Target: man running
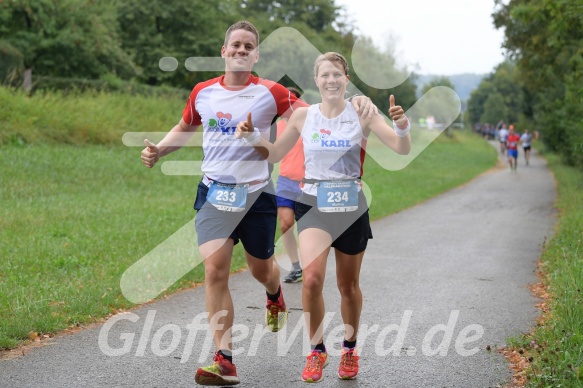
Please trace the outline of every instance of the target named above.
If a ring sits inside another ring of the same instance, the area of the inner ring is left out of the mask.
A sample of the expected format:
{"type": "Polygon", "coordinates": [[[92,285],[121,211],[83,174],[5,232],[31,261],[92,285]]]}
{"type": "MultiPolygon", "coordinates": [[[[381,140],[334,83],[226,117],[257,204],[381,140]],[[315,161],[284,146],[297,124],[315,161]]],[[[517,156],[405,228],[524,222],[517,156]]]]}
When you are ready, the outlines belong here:
{"type": "MultiPolygon", "coordinates": [[[[152,168],[160,158],[181,148],[201,126],[203,131],[202,146],[204,157],[201,169],[205,173],[198,187],[194,207],[197,211],[195,223],[199,248],[205,269],[206,307],[216,349],[213,364],[196,369],[195,380],[200,385],[234,385],[240,383],[232,356],[232,330],[234,319],[234,309],[229,286],[230,269],[234,246],[241,240],[245,253],[246,261],[251,275],[263,285],[266,291],[266,304],[265,321],[270,331],[277,332],[286,324],[287,310],[280,284],[279,270],[273,260],[277,214],[277,209],[270,169],[265,157],[252,147],[234,136],[236,124],[245,118],[248,112],[253,112],[256,128],[264,139],[269,140],[271,124],[279,116],[289,117],[295,108],[308,105],[300,100],[282,85],[250,74],[259,57],[259,32],[249,21],[240,21],[227,28],[221,54],[225,61],[225,72],[222,76],[199,83],[194,87],[183,111],[181,119],[157,145],[146,139],[141,158],[145,167],[152,168]]],[[[357,100],[352,100],[356,110],[363,115],[373,114],[376,109],[367,97],[358,100],[364,105],[359,107],[357,100]]]]}
{"type": "Polygon", "coordinates": [[[508,157],[508,161],[510,165],[510,168],[515,174],[517,170],[518,146],[520,140],[520,136],[515,133],[513,124],[509,128],[509,133],[507,139],[508,157]]]}
{"type": "Polygon", "coordinates": [[[529,131],[529,129],[525,129],[525,131],[520,138],[524,153],[526,165],[528,166],[530,157],[531,149],[532,134],[529,131]]]}

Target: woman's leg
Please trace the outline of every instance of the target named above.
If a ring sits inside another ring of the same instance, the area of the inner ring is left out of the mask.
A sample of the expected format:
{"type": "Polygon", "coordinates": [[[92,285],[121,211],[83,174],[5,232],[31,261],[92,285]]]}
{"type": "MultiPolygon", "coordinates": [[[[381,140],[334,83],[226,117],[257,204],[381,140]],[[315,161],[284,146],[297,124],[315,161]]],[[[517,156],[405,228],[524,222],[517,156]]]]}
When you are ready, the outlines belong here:
{"type": "Polygon", "coordinates": [[[345,340],[353,342],[356,341],[362,307],[362,293],[359,284],[359,279],[361,266],[364,254],[364,251],[355,255],[348,255],[335,249],[337,284],[341,297],[341,313],[345,329],[345,340]]]}
{"type": "Polygon", "coordinates": [[[315,346],[323,341],[323,323],[325,312],[324,298],[322,293],[325,277],[327,258],[330,250],[331,238],[328,233],[316,228],[309,228],[302,231],[299,235],[299,240],[300,258],[303,270],[302,304],[310,338],[311,345],[315,346]]]}

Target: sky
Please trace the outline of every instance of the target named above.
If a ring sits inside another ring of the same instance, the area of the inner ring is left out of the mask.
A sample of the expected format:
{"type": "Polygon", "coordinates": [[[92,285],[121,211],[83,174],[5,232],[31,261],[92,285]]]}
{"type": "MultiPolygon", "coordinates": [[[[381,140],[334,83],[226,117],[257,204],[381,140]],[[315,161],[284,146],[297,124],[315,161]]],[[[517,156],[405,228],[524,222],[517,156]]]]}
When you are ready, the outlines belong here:
{"type": "Polygon", "coordinates": [[[343,5],[348,10],[349,18],[358,29],[358,33],[372,38],[376,46],[384,50],[391,41],[400,63],[412,67],[417,74],[449,75],[467,73],[483,74],[492,72],[496,66],[504,60],[504,52],[502,48],[504,33],[494,27],[491,15],[494,10],[494,0],[362,0],[336,0],[336,5],[343,5]]]}

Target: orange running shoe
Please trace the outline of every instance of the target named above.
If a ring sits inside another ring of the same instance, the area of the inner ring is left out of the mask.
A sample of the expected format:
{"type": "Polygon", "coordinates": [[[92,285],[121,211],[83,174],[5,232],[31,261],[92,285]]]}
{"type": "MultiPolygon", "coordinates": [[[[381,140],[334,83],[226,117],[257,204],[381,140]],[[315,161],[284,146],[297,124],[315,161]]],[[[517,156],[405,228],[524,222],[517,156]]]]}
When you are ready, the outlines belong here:
{"type": "Polygon", "coordinates": [[[328,354],[325,352],[321,352],[317,350],[313,350],[307,357],[306,365],[302,373],[302,380],[306,382],[310,382],[312,383],[321,381],[323,378],[323,369],[328,363],[328,354]]]}
{"type": "Polygon", "coordinates": [[[347,349],[343,348],[342,353],[340,364],[338,370],[338,377],[345,380],[349,379],[353,379],[357,377],[359,367],[358,363],[359,357],[357,354],[356,349],[347,349]]]}

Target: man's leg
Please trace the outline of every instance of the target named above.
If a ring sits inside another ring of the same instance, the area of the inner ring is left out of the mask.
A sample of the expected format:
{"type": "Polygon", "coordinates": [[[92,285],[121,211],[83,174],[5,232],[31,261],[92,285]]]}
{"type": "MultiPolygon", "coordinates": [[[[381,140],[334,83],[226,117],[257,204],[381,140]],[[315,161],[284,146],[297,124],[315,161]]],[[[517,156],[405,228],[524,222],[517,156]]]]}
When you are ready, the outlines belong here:
{"type": "Polygon", "coordinates": [[[204,260],[205,270],[206,302],[206,307],[209,314],[209,320],[217,352],[213,358],[213,364],[198,368],[195,377],[195,383],[202,385],[234,385],[239,384],[236,368],[232,361],[232,331],[234,312],[233,305],[228,285],[229,274],[234,241],[230,238],[212,240],[200,245],[199,250],[204,260]]]}
{"type": "Polygon", "coordinates": [[[231,330],[233,323],[233,318],[234,310],[231,295],[228,286],[230,271],[231,260],[233,251],[233,240],[229,238],[213,240],[203,244],[199,248],[201,255],[204,260],[205,274],[206,300],[206,307],[209,314],[209,320],[213,334],[214,342],[217,350],[232,350],[231,337],[231,330]]]}
{"type": "Polygon", "coordinates": [[[273,256],[268,259],[259,259],[246,252],[245,253],[247,263],[250,271],[253,277],[264,286],[267,292],[274,295],[278,290],[280,285],[279,275],[280,274],[278,265],[274,265],[274,260],[273,256]]]}
{"type": "Polygon", "coordinates": [[[280,223],[280,227],[283,243],[291,264],[291,271],[283,280],[288,283],[298,282],[302,280],[302,270],[299,262],[298,247],[295,235],[293,229],[295,223],[294,214],[294,209],[286,206],[280,206],[278,209],[278,216],[280,223]]]}
{"type": "Polygon", "coordinates": [[[277,208],[275,195],[263,191],[258,197],[249,211],[238,226],[237,231],[245,250],[246,260],[252,276],[264,286],[267,294],[266,313],[266,323],[271,331],[276,332],[282,328],[287,322],[287,311],[280,286],[279,269],[274,260],[275,235],[277,224],[277,208]]]}
{"type": "Polygon", "coordinates": [[[276,264],[273,256],[267,259],[259,259],[246,252],[246,257],[249,268],[254,278],[260,282],[265,287],[267,300],[265,318],[266,324],[272,332],[278,332],[287,322],[288,311],[283,296],[283,291],[281,288],[279,267],[276,264]]]}
{"type": "Polygon", "coordinates": [[[284,246],[292,264],[299,263],[299,260],[297,244],[295,236],[292,232],[286,234],[287,231],[292,229],[295,223],[294,216],[294,209],[287,207],[278,207],[278,215],[280,222],[280,228],[283,239],[284,246]]]}

